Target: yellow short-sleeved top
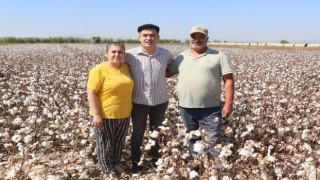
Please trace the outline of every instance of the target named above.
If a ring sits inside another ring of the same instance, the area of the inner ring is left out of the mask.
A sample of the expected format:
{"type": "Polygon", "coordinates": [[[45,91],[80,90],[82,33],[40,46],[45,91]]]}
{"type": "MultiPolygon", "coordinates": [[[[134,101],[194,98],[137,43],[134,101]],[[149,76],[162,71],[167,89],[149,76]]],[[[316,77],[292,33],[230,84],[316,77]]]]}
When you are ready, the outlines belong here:
{"type": "MultiPolygon", "coordinates": [[[[102,113],[102,117],[105,118],[113,119],[130,117],[131,112],[132,108],[132,94],[134,83],[130,75],[129,68],[126,63],[122,63],[119,69],[108,66],[105,62],[98,65],[91,69],[89,76],[87,85],[87,89],[95,90],[98,91],[97,96],[99,102],[100,112],[102,113]]],[[[94,115],[90,109],[89,114],[94,115]]]]}

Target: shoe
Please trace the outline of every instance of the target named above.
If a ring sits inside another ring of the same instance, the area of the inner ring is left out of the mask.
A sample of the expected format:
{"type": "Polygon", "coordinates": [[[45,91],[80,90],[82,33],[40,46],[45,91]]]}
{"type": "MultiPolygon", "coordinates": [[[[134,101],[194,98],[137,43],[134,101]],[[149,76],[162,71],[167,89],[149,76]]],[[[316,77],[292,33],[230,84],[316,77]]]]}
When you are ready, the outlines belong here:
{"type": "Polygon", "coordinates": [[[127,173],[125,171],[120,165],[115,165],[114,168],[115,172],[119,175],[121,176],[127,173]]]}
{"type": "Polygon", "coordinates": [[[198,165],[193,165],[191,168],[191,170],[196,171],[198,174],[200,171],[200,166],[198,165]]]}
{"type": "Polygon", "coordinates": [[[133,176],[139,176],[141,174],[141,170],[139,166],[137,164],[133,164],[131,170],[132,177],[133,176]]]}
{"type": "Polygon", "coordinates": [[[191,170],[193,170],[197,172],[198,173],[199,173],[203,172],[204,168],[203,165],[197,164],[199,165],[196,164],[194,165],[192,165],[191,170]]]}
{"type": "Polygon", "coordinates": [[[117,172],[112,171],[109,173],[104,175],[104,179],[107,180],[119,180],[119,178],[117,174],[115,173],[117,172]]]}
{"type": "Polygon", "coordinates": [[[152,162],[150,163],[151,169],[154,169],[152,170],[157,171],[157,167],[156,162],[152,162]]]}

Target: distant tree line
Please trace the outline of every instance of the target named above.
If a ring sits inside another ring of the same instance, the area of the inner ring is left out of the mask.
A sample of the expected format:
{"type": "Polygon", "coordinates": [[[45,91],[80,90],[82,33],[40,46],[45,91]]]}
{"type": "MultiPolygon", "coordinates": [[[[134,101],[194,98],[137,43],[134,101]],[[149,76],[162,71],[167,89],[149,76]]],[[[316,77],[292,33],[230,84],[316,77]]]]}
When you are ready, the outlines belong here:
{"type": "MultiPolygon", "coordinates": [[[[93,39],[87,38],[67,37],[50,37],[46,38],[30,37],[0,37],[0,44],[20,43],[91,43],[93,39]]],[[[117,42],[128,43],[140,43],[138,39],[120,39],[106,38],[102,38],[100,41],[100,43],[107,43],[117,41],[117,42]]],[[[161,39],[160,38],[159,43],[181,43],[181,41],[176,39],[161,39]]]]}
{"type": "Polygon", "coordinates": [[[91,41],[90,39],[81,38],[71,37],[50,37],[46,38],[30,37],[0,37],[0,42],[1,44],[16,43],[87,43],[91,41]]]}
{"type": "MultiPolygon", "coordinates": [[[[68,37],[50,37],[46,38],[30,37],[0,37],[0,44],[21,43],[92,43],[92,39],[88,38],[68,37]]],[[[105,38],[98,41],[101,43],[107,43],[117,41],[117,42],[128,43],[140,43],[138,39],[121,39],[105,38]]],[[[183,43],[188,44],[189,40],[188,39],[183,42],[179,40],[175,39],[161,39],[160,38],[159,43],[165,43],[178,44],[183,43]]],[[[290,43],[286,40],[281,40],[280,43],[283,44],[287,44],[290,43]]],[[[212,42],[216,43],[220,43],[223,41],[218,40],[214,40],[212,42]]],[[[227,40],[222,42],[227,43],[227,40]]]]}
{"type": "Polygon", "coordinates": [[[283,44],[289,44],[289,41],[285,40],[281,40],[280,43],[283,44]]]}

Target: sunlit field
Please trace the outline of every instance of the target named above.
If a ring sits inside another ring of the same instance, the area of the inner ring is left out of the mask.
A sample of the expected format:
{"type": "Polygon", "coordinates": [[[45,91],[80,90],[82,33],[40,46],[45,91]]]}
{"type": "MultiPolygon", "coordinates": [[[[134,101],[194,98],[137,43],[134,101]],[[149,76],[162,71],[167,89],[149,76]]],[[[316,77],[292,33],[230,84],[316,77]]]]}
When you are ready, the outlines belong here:
{"type": "MultiPolygon", "coordinates": [[[[235,92],[234,109],[230,118],[223,120],[223,143],[214,147],[219,154],[215,156],[204,153],[207,145],[200,140],[197,144],[199,155],[193,159],[188,155],[187,142],[191,136],[207,136],[200,130],[186,135],[180,116],[175,88],[177,81],[177,76],[168,79],[168,91],[170,98],[165,121],[158,132],[146,132],[142,159],[143,173],[136,179],[221,179],[225,180],[238,179],[280,179],[284,180],[295,179],[310,179],[315,180],[320,177],[320,50],[314,50],[287,48],[260,48],[216,47],[228,56],[235,72],[235,92]],[[161,157],[157,163],[157,171],[151,168],[147,151],[155,142],[161,140],[161,157]]],[[[86,94],[86,86],[89,69],[104,60],[105,45],[99,44],[29,44],[23,45],[0,45],[0,179],[30,179],[34,180],[47,179],[53,180],[90,178],[101,179],[102,174],[95,156],[95,139],[92,128],[88,120],[88,104],[86,94]]],[[[129,174],[122,179],[133,179],[130,175],[130,146],[129,141],[131,132],[129,128],[123,151],[122,164],[129,174]]],[[[170,50],[174,56],[188,48],[188,46],[162,45],[170,50]]],[[[138,45],[126,45],[127,50],[138,45]]]]}

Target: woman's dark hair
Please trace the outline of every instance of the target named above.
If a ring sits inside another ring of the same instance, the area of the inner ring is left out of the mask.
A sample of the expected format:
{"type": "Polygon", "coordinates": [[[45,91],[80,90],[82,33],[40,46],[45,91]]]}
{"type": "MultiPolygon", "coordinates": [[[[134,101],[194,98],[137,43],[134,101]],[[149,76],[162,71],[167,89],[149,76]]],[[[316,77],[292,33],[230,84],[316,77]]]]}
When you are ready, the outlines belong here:
{"type": "Polygon", "coordinates": [[[107,44],[106,48],[106,52],[108,52],[109,47],[112,46],[118,46],[122,47],[125,52],[125,47],[124,43],[118,42],[111,42],[107,44]]]}

